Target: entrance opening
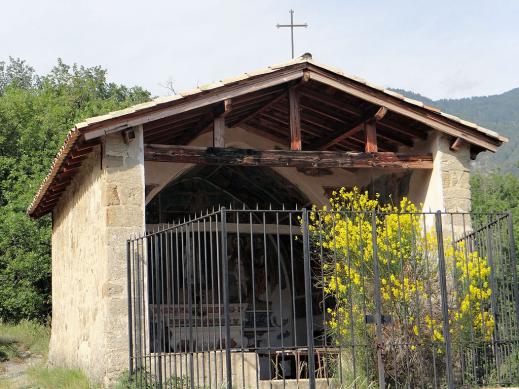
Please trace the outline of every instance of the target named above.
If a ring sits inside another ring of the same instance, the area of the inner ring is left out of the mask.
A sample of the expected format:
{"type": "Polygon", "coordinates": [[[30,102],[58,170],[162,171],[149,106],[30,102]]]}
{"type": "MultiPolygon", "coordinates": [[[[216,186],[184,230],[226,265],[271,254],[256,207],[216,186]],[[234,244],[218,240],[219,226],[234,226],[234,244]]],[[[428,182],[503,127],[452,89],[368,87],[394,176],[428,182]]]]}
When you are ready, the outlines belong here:
{"type": "MultiPolygon", "coordinates": [[[[296,210],[310,203],[296,186],[271,169],[251,167],[196,166],[167,185],[147,204],[146,215],[148,230],[160,229],[166,224],[181,226],[173,231],[153,235],[146,250],[150,259],[147,277],[148,301],[151,308],[149,334],[151,353],[190,353],[204,359],[204,353],[212,352],[213,366],[204,360],[199,362],[208,377],[212,375],[217,382],[223,360],[217,354],[228,347],[250,360],[260,380],[281,379],[298,379],[308,375],[308,327],[306,307],[304,264],[300,222],[301,212],[296,210]],[[226,207],[225,217],[217,210],[226,207]],[[194,215],[200,215],[197,219],[185,222],[194,215]],[[287,351],[303,350],[288,356],[287,351]]],[[[315,320],[321,324],[311,328],[316,345],[325,344],[322,320],[315,320]]],[[[310,282],[311,296],[316,301],[322,300],[322,294],[310,282]]],[[[322,319],[321,305],[315,304],[313,315],[322,319]]]]}
{"type": "Polygon", "coordinates": [[[272,169],[256,167],[206,166],[196,166],[171,182],[154,197],[148,204],[146,208],[146,220],[148,225],[177,222],[186,217],[223,206],[235,209],[295,209],[310,205],[308,199],[301,193],[297,187],[272,169]]]}

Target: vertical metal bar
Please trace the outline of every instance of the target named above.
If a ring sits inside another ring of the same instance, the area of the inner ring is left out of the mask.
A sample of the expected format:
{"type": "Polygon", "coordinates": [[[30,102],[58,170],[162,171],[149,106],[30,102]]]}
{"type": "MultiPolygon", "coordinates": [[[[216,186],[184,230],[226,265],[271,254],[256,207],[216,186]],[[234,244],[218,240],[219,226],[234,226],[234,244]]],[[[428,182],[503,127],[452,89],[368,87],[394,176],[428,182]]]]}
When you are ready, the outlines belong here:
{"type": "Polygon", "coordinates": [[[161,290],[162,286],[160,281],[161,279],[161,272],[160,268],[161,252],[159,248],[160,247],[159,242],[160,235],[155,235],[154,240],[154,258],[155,288],[155,306],[157,313],[157,328],[155,333],[154,342],[154,350],[157,355],[156,363],[157,363],[156,367],[158,371],[158,382],[159,388],[162,388],[163,379],[162,375],[162,359],[161,340],[162,326],[161,319],[162,321],[161,310],[161,290]]]}
{"type": "Polygon", "coordinates": [[[180,339],[174,343],[174,352],[179,354],[178,361],[180,377],[183,377],[183,357],[181,353],[183,347],[182,345],[184,333],[184,329],[186,325],[185,316],[185,293],[182,293],[182,299],[180,294],[181,286],[184,287],[182,280],[184,279],[184,253],[183,244],[184,240],[182,230],[181,228],[176,228],[175,233],[175,243],[176,261],[175,265],[176,269],[176,297],[178,309],[177,313],[178,319],[176,319],[174,323],[178,323],[177,336],[175,339],[180,339]]]}
{"type": "MultiPolygon", "coordinates": [[[[427,297],[427,301],[429,316],[432,320],[433,316],[433,305],[431,296],[432,296],[432,281],[429,256],[428,244],[429,234],[427,230],[427,225],[426,216],[425,213],[422,217],[422,225],[423,229],[424,245],[423,249],[424,253],[426,273],[425,272],[426,277],[427,297]]],[[[436,358],[436,349],[433,341],[431,344],[431,349],[433,368],[433,387],[436,389],[438,388],[438,378],[436,358]]],[[[430,333],[431,339],[434,339],[434,334],[433,327],[431,324],[430,329],[430,333]]]]}
{"type": "MultiPolygon", "coordinates": [[[[168,313],[165,305],[164,294],[164,266],[165,258],[167,254],[164,253],[164,241],[165,233],[161,232],[159,235],[160,254],[159,259],[160,285],[160,305],[161,309],[164,308],[164,310],[161,314],[161,331],[160,335],[161,343],[161,348],[160,350],[162,357],[161,363],[161,375],[167,376],[167,357],[165,352],[166,348],[166,340],[165,335],[166,325],[166,321],[168,313]],[[165,367],[162,367],[163,363],[165,367]]],[[[162,383],[162,377],[161,380],[162,383]]]]}
{"type": "MultiPolygon", "coordinates": [[[[211,389],[212,385],[211,368],[211,345],[210,347],[211,335],[210,336],[211,327],[215,324],[211,323],[210,325],[209,305],[210,307],[209,298],[209,280],[208,255],[207,250],[208,242],[207,217],[205,217],[203,221],[203,237],[204,259],[205,288],[205,302],[206,322],[206,326],[204,330],[207,331],[207,344],[206,348],[208,361],[207,364],[207,369],[208,385],[209,389],[211,389]]],[[[213,287],[211,284],[211,288],[213,287]]],[[[212,267],[211,270],[212,273],[212,267]]]]}
{"type": "Polygon", "coordinates": [[[443,333],[446,349],[446,369],[447,387],[450,389],[454,389],[454,385],[453,366],[451,350],[451,340],[449,328],[449,322],[448,299],[447,291],[446,270],[444,249],[443,242],[442,215],[440,210],[436,214],[436,228],[438,251],[440,289],[441,295],[441,304],[443,323],[443,333]]]}
{"type": "Polygon", "coordinates": [[[314,342],[313,327],[312,289],[311,273],[310,254],[309,229],[308,212],[305,207],[302,212],[303,230],[303,240],[304,262],[305,292],[306,321],[307,331],[308,355],[308,365],[309,389],[315,389],[316,385],[315,378],[314,342]]]}
{"type": "Polygon", "coordinates": [[[268,368],[269,382],[269,387],[272,389],[272,364],[270,360],[272,356],[271,339],[271,324],[270,320],[271,316],[271,312],[272,305],[267,303],[270,301],[269,290],[269,276],[268,263],[269,259],[267,243],[266,224],[266,213],[262,211],[262,227],[263,249],[263,254],[264,264],[263,269],[264,273],[265,297],[266,304],[267,324],[267,352],[269,360],[268,368]]]}
{"type": "Polygon", "coordinates": [[[222,259],[223,283],[224,313],[225,319],[225,336],[226,342],[225,346],[226,350],[226,365],[227,381],[226,385],[228,389],[232,389],[232,374],[230,342],[231,341],[230,328],[229,298],[229,284],[228,261],[227,238],[227,212],[225,207],[222,207],[221,212],[221,235],[222,243],[221,241],[222,259]]]}
{"type": "Polygon", "coordinates": [[[377,215],[376,211],[373,211],[372,216],[372,231],[373,259],[374,281],[375,314],[377,345],[377,363],[379,383],[379,389],[385,389],[385,375],[384,364],[382,354],[383,343],[382,326],[381,286],[379,265],[378,258],[377,231],[377,215]]]}
{"type": "MultiPolygon", "coordinates": [[[[284,318],[282,294],[282,281],[283,283],[281,268],[281,255],[280,246],[279,223],[279,213],[275,211],[276,227],[276,241],[278,281],[279,313],[281,341],[281,350],[276,350],[276,352],[281,351],[281,363],[282,367],[276,366],[276,372],[278,369],[281,371],[283,383],[283,388],[287,387],[286,386],[285,361],[285,350],[284,337],[283,324],[284,318]]],[[[277,355],[276,358],[277,361],[277,355]]]]}
{"type": "MultiPolygon", "coordinates": [[[[245,274],[241,274],[242,270],[241,247],[240,224],[240,216],[239,212],[235,212],[236,228],[237,255],[238,285],[238,298],[240,313],[240,317],[243,318],[245,314],[243,310],[242,287],[242,277],[246,276],[245,274]]],[[[242,388],[245,388],[245,359],[244,330],[243,325],[245,320],[241,319],[240,322],[240,337],[241,359],[242,388]]]]}
{"type": "MultiPolygon", "coordinates": [[[[493,255],[492,230],[489,224],[489,228],[487,228],[487,252],[488,264],[490,267],[490,273],[489,277],[491,292],[491,307],[495,322],[495,326],[494,331],[492,338],[493,342],[493,349],[495,361],[495,367],[499,383],[501,381],[500,366],[500,357],[499,342],[500,338],[499,333],[500,328],[499,327],[499,313],[496,296],[498,290],[496,286],[495,279],[495,267],[493,255]]],[[[484,321],[484,317],[482,317],[482,321],[484,321]]]]}
{"type": "Polygon", "coordinates": [[[188,327],[189,339],[189,345],[186,346],[186,351],[188,351],[189,357],[189,374],[188,381],[191,389],[194,389],[194,373],[193,338],[193,318],[192,295],[192,282],[191,284],[192,276],[192,260],[191,233],[188,225],[185,229],[186,238],[185,249],[186,250],[185,261],[187,261],[187,277],[184,278],[187,280],[187,286],[188,314],[188,319],[189,323],[188,327]]]}
{"type": "Polygon", "coordinates": [[[517,273],[517,262],[515,242],[513,228],[513,219],[512,214],[510,211],[508,214],[508,225],[510,252],[510,261],[513,283],[512,287],[514,296],[515,308],[515,316],[516,320],[515,327],[519,329],[519,285],[517,273]]]}
{"type": "MultiPolygon", "coordinates": [[[[256,294],[255,271],[255,254],[254,256],[255,249],[254,245],[253,224],[253,213],[251,210],[249,213],[250,239],[250,260],[252,287],[252,303],[253,323],[254,345],[254,352],[258,354],[258,343],[256,312],[256,294]]],[[[259,359],[257,356],[255,359],[255,365],[256,371],[260,371],[259,359]]],[[[256,374],[256,389],[259,389],[259,384],[260,374],[256,374]]]]}
{"type": "Polygon", "coordinates": [[[148,371],[148,365],[151,369],[151,357],[149,361],[146,355],[147,346],[149,349],[146,333],[147,333],[146,328],[149,328],[149,304],[150,302],[148,290],[149,284],[146,278],[149,273],[149,262],[150,258],[147,250],[149,237],[142,236],[139,253],[139,258],[143,260],[142,267],[140,261],[137,262],[137,271],[139,279],[139,287],[138,291],[139,301],[139,338],[141,339],[139,342],[139,347],[142,365],[138,367],[142,369],[139,375],[139,381],[141,385],[145,379],[145,374],[141,373],[148,371]],[[148,304],[146,304],[146,298],[148,298],[148,304]]]}
{"type": "Polygon", "coordinates": [[[132,295],[131,258],[131,245],[130,240],[127,240],[127,287],[128,309],[128,329],[129,351],[129,377],[131,382],[134,373],[133,364],[133,336],[132,321],[133,317],[132,310],[132,295]]]}

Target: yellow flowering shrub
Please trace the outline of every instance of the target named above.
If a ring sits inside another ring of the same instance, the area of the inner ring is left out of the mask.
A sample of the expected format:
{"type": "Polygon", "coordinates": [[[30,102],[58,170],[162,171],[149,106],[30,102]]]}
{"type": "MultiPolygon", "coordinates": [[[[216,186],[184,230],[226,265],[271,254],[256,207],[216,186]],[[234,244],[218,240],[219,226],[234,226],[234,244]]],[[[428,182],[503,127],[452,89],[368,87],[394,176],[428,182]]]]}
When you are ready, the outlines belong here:
{"type": "MultiPolygon", "coordinates": [[[[366,323],[368,317],[374,317],[375,311],[374,235],[376,240],[377,260],[380,277],[380,293],[383,315],[390,321],[384,325],[384,340],[387,358],[395,358],[396,349],[407,358],[406,367],[401,373],[408,374],[410,355],[441,354],[445,351],[438,268],[438,248],[436,231],[425,223],[425,219],[418,208],[405,197],[397,204],[382,204],[378,193],[373,198],[355,188],[351,191],[342,188],[332,194],[328,205],[320,209],[314,207],[309,215],[309,228],[315,253],[320,257],[323,277],[318,281],[325,294],[325,301],[334,301],[327,309],[327,325],[336,342],[341,344],[358,343],[375,344],[375,326],[366,323]],[[376,214],[374,222],[376,233],[372,230],[374,210],[376,214]]],[[[495,326],[494,319],[489,310],[491,291],[489,284],[490,268],[486,259],[481,257],[477,251],[469,250],[463,242],[444,241],[449,297],[449,328],[452,341],[462,341],[469,336],[490,340],[495,326]]],[[[422,363],[416,362],[415,370],[431,368],[422,359],[422,363]]],[[[388,372],[394,367],[389,365],[388,372]]]]}

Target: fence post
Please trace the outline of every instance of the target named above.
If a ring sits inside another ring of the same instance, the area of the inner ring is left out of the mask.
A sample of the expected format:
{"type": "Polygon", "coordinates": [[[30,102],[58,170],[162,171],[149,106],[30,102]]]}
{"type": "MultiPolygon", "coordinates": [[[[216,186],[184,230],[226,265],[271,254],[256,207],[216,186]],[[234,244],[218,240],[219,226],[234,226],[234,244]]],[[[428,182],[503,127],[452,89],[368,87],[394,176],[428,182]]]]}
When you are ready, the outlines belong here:
{"type": "Polygon", "coordinates": [[[443,240],[442,217],[441,211],[437,211],[435,216],[438,254],[439,275],[441,299],[441,306],[443,321],[443,333],[446,350],[446,369],[447,387],[450,389],[454,389],[454,381],[452,357],[451,342],[449,327],[448,295],[447,290],[446,270],[444,249],[443,240]]]}
{"type": "Polygon", "coordinates": [[[499,345],[500,341],[499,330],[500,320],[498,307],[496,297],[497,287],[495,281],[495,271],[496,271],[493,257],[492,228],[493,223],[489,223],[487,228],[486,235],[487,244],[486,245],[488,262],[490,269],[490,273],[489,277],[491,292],[491,306],[492,312],[495,322],[495,327],[492,338],[492,345],[495,357],[496,369],[497,367],[498,380],[502,379],[499,370],[501,365],[500,350],[499,345]]]}
{"type": "Polygon", "coordinates": [[[508,224],[510,247],[510,258],[512,275],[514,284],[513,289],[515,304],[516,321],[515,326],[519,326],[519,283],[517,275],[517,260],[516,253],[515,240],[513,228],[513,220],[512,213],[508,211],[508,224]]]}
{"type": "Polygon", "coordinates": [[[226,385],[228,389],[232,389],[232,373],[230,341],[231,341],[230,326],[229,299],[229,280],[228,265],[227,232],[227,212],[225,207],[222,207],[221,212],[221,235],[222,243],[221,241],[222,259],[223,285],[224,311],[225,324],[226,354],[226,365],[227,383],[226,385]]]}
{"type": "Polygon", "coordinates": [[[132,280],[131,273],[132,275],[131,267],[131,257],[132,259],[131,250],[131,244],[130,240],[127,240],[127,287],[128,309],[128,324],[129,358],[129,378],[132,382],[134,373],[133,366],[133,335],[132,322],[133,318],[132,307],[132,280]]]}
{"type": "Polygon", "coordinates": [[[379,389],[385,389],[385,372],[382,354],[383,343],[382,324],[381,290],[381,285],[378,258],[377,231],[376,219],[377,215],[375,210],[372,214],[372,237],[373,259],[374,281],[375,314],[377,345],[377,362],[379,382],[379,389]]]}
{"type": "Polygon", "coordinates": [[[163,387],[163,380],[162,357],[163,350],[161,350],[162,326],[161,319],[161,307],[162,303],[161,299],[162,289],[161,291],[162,286],[160,282],[161,268],[161,263],[162,259],[160,255],[159,244],[159,235],[155,235],[153,238],[154,244],[154,250],[153,254],[154,258],[154,266],[155,280],[154,284],[155,298],[155,304],[157,325],[154,340],[154,350],[157,355],[157,359],[155,367],[158,371],[158,387],[162,389],[163,387]],[[158,360],[158,366],[156,365],[158,360]]]}
{"type": "Polygon", "coordinates": [[[191,235],[190,228],[192,225],[190,221],[185,227],[185,232],[186,236],[185,243],[186,246],[185,251],[185,256],[184,258],[188,263],[183,265],[187,267],[187,287],[188,313],[188,317],[189,325],[188,329],[189,343],[189,383],[190,389],[194,389],[194,376],[193,335],[193,328],[194,324],[193,315],[192,288],[192,279],[193,275],[192,262],[192,256],[191,235]]]}
{"type": "Polygon", "coordinates": [[[308,212],[306,208],[302,208],[303,243],[304,261],[305,294],[306,322],[307,329],[308,357],[308,366],[309,388],[314,389],[316,384],[315,379],[314,341],[313,326],[312,290],[312,282],[311,278],[312,276],[310,260],[310,246],[308,212]]]}

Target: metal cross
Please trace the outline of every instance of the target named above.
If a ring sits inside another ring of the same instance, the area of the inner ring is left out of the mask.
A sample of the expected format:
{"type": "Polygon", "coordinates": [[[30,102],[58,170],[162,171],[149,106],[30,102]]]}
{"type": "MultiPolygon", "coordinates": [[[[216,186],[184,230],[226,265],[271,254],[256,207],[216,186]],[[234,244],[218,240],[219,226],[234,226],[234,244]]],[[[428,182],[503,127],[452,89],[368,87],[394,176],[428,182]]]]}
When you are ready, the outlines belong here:
{"type": "Polygon", "coordinates": [[[307,28],[308,24],[307,23],[301,24],[294,24],[293,17],[294,12],[291,8],[290,13],[290,20],[291,18],[290,24],[279,24],[279,23],[275,26],[278,28],[289,27],[291,30],[291,50],[292,58],[294,58],[294,28],[297,27],[302,27],[307,28]]]}

